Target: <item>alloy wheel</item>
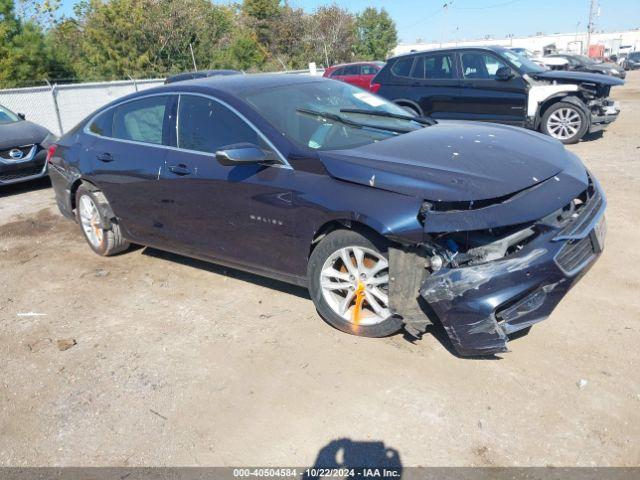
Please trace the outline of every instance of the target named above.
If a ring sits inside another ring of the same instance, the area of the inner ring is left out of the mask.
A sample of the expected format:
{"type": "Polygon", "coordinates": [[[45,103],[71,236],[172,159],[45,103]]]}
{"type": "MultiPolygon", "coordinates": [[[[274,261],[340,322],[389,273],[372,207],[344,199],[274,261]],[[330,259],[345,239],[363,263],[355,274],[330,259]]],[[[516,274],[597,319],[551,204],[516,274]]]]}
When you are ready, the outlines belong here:
{"type": "Polygon", "coordinates": [[[379,253],[367,248],[356,246],[340,248],[327,258],[320,273],[320,285],[323,297],[332,310],[345,320],[357,326],[374,325],[382,322],[392,315],[389,309],[388,289],[389,279],[387,259],[379,253]]]}
{"type": "Polygon", "coordinates": [[[99,248],[103,240],[103,231],[100,225],[100,215],[97,207],[92,198],[88,195],[84,195],[80,198],[79,205],[79,211],[81,224],[84,232],[88,240],[94,247],[99,248]]]}
{"type": "Polygon", "coordinates": [[[580,130],[582,126],[582,120],[580,114],[575,110],[571,108],[560,108],[552,113],[547,120],[547,130],[551,136],[560,140],[566,140],[576,135],[580,130]]]}

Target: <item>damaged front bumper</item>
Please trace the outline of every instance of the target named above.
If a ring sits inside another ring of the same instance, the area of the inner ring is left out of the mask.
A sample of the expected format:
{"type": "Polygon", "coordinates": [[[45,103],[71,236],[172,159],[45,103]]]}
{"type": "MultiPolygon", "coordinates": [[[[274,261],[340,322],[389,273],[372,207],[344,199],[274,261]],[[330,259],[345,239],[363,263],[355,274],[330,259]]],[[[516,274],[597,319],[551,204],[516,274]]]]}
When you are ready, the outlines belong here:
{"type": "Polygon", "coordinates": [[[612,102],[612,101],[607,104],[602,106],[598,111],[592,111],[588,130],[590,134],[596,132],[603,130],[617,119],[620,112],[620,108],[618,102],[612,102]]]}
{"type": "Polygon", "coordinates": [[[561,228],[549,228],[539,234],[519,251],[501,259],[466,267],[444,268],[426,277],[419,292],[441,323],[459,354],[465,356],[488,355],[507,351],[507,344],[510,334],[526,328],[548,317],[556,306],[569,290],[588,270],[602,251],[606,227],[604,216],[606,201],[600,189],[596,184],[596,194],[576,218],[561,228]]]}

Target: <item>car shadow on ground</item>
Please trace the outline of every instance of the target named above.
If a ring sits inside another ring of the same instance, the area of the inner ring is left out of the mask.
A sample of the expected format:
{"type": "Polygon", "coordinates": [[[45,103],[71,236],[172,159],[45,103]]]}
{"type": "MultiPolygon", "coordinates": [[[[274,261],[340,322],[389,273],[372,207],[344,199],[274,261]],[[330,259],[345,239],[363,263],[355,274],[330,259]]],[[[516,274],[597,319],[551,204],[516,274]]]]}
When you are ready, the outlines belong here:
{"type": "Polygon", "coordinates": [[[595,141],[601,139],[604,135],[604,131],[597,131],[599,132],[588,133],[584,135],[580,141],[580,143],[595,141]]]}
{"type": "Polygon", "coordinates": [[[331,441],[319,451],[313,466],[302,476],[303,480],[314,479],[324,477],[346,477],[338,473],[326,472],[326,469],[354,469],[353,476],[350,471],[347,475],[351,478],[370,476],[401,478],[402,474],[402,463],[398,451],[385,445],[383,441],[355,441],[348,438],[342,438],[331,441]],[[364,472],[365,469],[383,469],[388,474],[381,472],[377,475],[364,472]],[[394,472],[391,476],[388,472],[394,472]]]}
{"type": "Polygon", "coordinates": [[[52,187],[49,177],[44,177],[39,179],[7,185],[0,185],[0,197],[7,197],[44,189],[52,187]]]}
{"type": "MultiPolygon", "coordinates": [[[[224,276],[299,297],[311,301],[307,288],[301,287],[247,272],[161,250],[150,247],[135,246],[131,249],[143,249],[142,254],[155,258],[172,262],[224,276]]],[[[467,360],[501,360],[500,355],[472,356],[461,356],[457,352],[444,328],[435,315],[424,302],[420,302],[425,315],[431,319],[432,325],[427,326],[424,335],[431,335],[450,353],[459,358],[467,360]]],[[[417,338],[403,330],[391,336],[400,336],[406,341],[414,345],[421,341],[421,337],[417,338]]],[[[509,337],[511,341],[527,334],[528,330],[509,337]]]]}
{"type": "Polygon", "coordinates": [[[169,261],[206,271],[238,280],[248,282],[263,287],[311,300],[308,292],[305,288],[283,282],[254,274],[208,262],[195,259],[149,247],[139,247],[144,249],[142,254],[169,261]]]}

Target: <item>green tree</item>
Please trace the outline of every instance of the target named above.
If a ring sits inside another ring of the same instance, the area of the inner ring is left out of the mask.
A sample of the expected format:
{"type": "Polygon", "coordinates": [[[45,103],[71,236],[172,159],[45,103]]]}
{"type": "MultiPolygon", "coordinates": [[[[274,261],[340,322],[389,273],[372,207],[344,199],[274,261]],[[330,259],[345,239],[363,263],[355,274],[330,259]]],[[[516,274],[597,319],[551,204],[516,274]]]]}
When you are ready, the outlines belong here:
{"type": "Polygon", "coordinates": [[[279,15],[281,10],[280,0],[244,0],[242,6],[242,13],[247,16],[260,20],[270,20],[279,15]]]}
{"type": "Polygon", "coordinates": [[[361,59],[372,60],[384,60],[392,48],[396,47],[398,39],[396,27],[394,22],[383,7],[379,12],[376,8],[368,7],[361,13],[357,15],[356,22],[357,38],[356,53],[361,59]]]}
{"type": "Polygon", "coordinates": [[[219,51],[229,46],[231,33],[234,26],[234,11],[229,7],[215,5],[207,0],[88,0],[79,4],[74,19],[68,19],[57,26],[54,36],[69,57],[73,59],[74,68],[83,80],[119,79],[133,77],[163,76],[169,73],[193,70],[192,47],[197,66],[201,68],[212,68],[225,60],[219,51]]]}
{"type": "Polygon", "coordinates": [[[51,47],[47,42],[45,35],[40,25],[32,21],[25,21],[17,17],[13,0],[0,0],[0,88],[5,88],[30,85],[43,82],[47,79],[55,78],[59,75],[67,75],[67,69],[56,58],[51,47]]]}

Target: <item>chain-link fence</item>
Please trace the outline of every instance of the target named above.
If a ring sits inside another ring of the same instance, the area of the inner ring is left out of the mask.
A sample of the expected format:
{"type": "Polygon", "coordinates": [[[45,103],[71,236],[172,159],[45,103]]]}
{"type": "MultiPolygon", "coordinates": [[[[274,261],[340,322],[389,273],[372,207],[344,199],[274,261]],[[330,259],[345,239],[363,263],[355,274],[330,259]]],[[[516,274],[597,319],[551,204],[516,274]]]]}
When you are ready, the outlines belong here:
{"type": "Polygon", "coordinates": [[[24,114],[27,119],[43,126],[55,134],[60,135],[68,131],[88,115],[100,107],[122,96],[163,84],[164,79],[147,79],[145,80],[134,80],[46,86],[0,90],[0,104],[15,112],[24,114]]]}
{"type": "MultiPolygon", "coordinates": [[[[122,96],[164,84],[164,79],[144,79],[74,84],[54,85],[0,90],[0,104],[15,112],[24,114],[27,119],[43,126],[56,135],[61,135],[67,132],[87,116],[100,107],[122,96]]],[[[276,73],[289,73],[322,75],[323,69],[301,70],[276,73]]]]}

